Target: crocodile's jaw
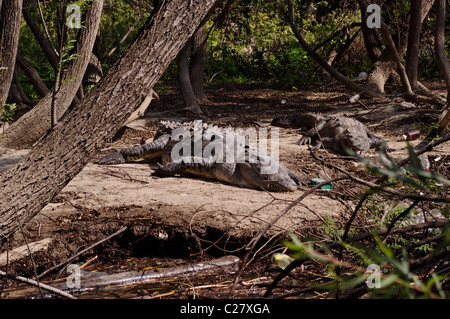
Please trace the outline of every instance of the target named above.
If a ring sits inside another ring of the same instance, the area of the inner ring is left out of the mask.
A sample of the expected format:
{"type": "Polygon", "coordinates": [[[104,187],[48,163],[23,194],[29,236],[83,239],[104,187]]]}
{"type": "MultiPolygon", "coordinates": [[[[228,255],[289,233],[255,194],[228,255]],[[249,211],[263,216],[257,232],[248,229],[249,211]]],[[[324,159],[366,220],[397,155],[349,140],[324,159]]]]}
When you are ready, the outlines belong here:
{"type": "Polygon", "coordinates": [[[289,178],[290,179],[286,179],[275,181],[267,181],[266,184],[267,186],[263,188],[270,191],[282,192],[285,191],[293,191],[297,190],[298,185],[293,180],[289,178]]]}
{"type": "Polygon", "coordinates": [[[264,189],[268,191],[280,192],[289,191],[294,191],[297,189],[297,185],[295,181],[290,177],[288,173],[281,164],[277,172],[272,174],[261,174],[261,165],[254,163],[251,164],[247,163],[238,163],[239,171],[242,177],[245,182],[249,187],[258,188],[264,189]]]}
{"type": "Polygon", "coordinates": [[[368,151],[371,147],[370,140],[368,136],[362,136],[357,132],[353,132],[352,128],[345,130],[341,139],[341,144],[344,149],[350,149],[354,151],[355,152],[364,152],[368,151]]]}

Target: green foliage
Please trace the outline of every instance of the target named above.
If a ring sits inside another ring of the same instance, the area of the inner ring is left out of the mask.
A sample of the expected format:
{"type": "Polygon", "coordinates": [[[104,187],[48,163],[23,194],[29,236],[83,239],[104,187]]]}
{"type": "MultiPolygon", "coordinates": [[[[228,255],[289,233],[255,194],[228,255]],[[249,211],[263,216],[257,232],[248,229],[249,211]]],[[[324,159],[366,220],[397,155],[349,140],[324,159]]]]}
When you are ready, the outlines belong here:
{"type": "Polygon", "coordinates": [[[100,36],[98,45],[102,51],[99,57],[102,62],[102,66],[106,72],[120,56],[129,44],[135,39],[137,34],[151,13],[151,2],[141,2],[138,7],[125,1],[117,0],[113,0],[111,1],[106,1],[103,8],[103,12],[100,25],[100,36]],[[133,26],[136,26],[134,28],[124,41],[120,43],[122,39],[133,26]],[[109,52],[116,47],[117,48],[112,55],[108,56],[109,52]]]}
{"type": "Polygon", "coordinates": [[[3,109],[0,110],[0,120],[4,122],[9,123],[13,121],[13,119],[14,115],[17,110],[17,107],[15,103],[11,103],[13,104],[4,104],[3,109]]]}
{"type": "MultiPolygon", "coordinates": [[[[303,86],[315,83],[317,78],[318,65],[311,62],[311,58],[300,46],[286,20],[275,5],[271,3],[254,0],[239,2],[236,9],[230,13],[228,23],[221,28],[215,28],[211,34],[208,45],[208,63],[207,68],[209,75],[221,73],[215,78],[219,81],[242,83],[265,82],[274,82],[283,84],[303,86]]],[[[357,20],[359,16],[352,11],[348,11],[343,15],[341,8],[334,8],[328,13],[317,13],[326,2],[316,3],[312,2],[308,8],[308,14],[299,14],[298,19],[306,40],[313,46],[325,41],[333,32],[357,20]],[[317,23],[316,14],[320,16],[322,23],[317,23]]],[[[339,44],[340,38],[336,37],[320,49],[319,53],[326,55],[334,47],[339,44]]],[[[357,69],[350,72],[357,75],[362,69],[357,65],[357,69]]],[[[212,22],[209,22],[208,27],[212,27],[212,22]]]]}
{"type": "Polygon", "coordinates": [[[410,166],[400,168],[392,158],[388,155],[384,146],[380,147],[379,157],[386,158],[389,164],[382,166],[378,166],[367,159],[353,152],[349,151],[350,154],[363,163],[364,163],[368,171],[377,174],[386,176],[402,182],[411,187],[423,190],[429,189],[431,185],[435,185],[433,181],[435,181],[449,185],[450,185],[450,181],[444,177],[424,169],[420,160],[410,143],[407,142],[410,166]]]}
{"type": "MultiPolygon", "coordinates": [[[[432,242],[426,242],[420,245],[420,240],[410,235],[391,235],[382,240],[372,229],[372,234],[375,244],[371,244],[354,242],[350,243],[343,240],[340,230],[336,227],[336,223],[328,216],[324,217],[322,228],[324,233],[335,243],[339,244],[342,249],[342,254],[345,258],[339,259],[336,253],[329,248],[326,241],[308,240],[304,242],[291,233],[291,240],[283,243],[291,251],[290,255],[297,260],[313,259],[326,266],[328,274],[332,279],[328,284],[313,286],[334,293],[336,297],[352,293],[354,288],[363,288],[367,298],[433,298],[437,299],[450,297],[440,284],[449,278],[449,272],[435,273],[420,273],[410,267],[412,261],[416,261],[419,254],[426,262],[446,251],[450,244],[450,224],[447,204],[441,205],[443,215],[447,220],[442,228],[438,230],[440,240],[432,242]],[[381,271],[373,274],[372,269],[381,271]],[[412,246],[406,251],[407,246],[412,246]]],[[[450,181],[445,178],[424,169],[419,158],[409,143],[407,143],[410,165],[402,169],[387,154],[385,149],[381,147],[380,156],[387,158],[385,165],[381,167],[356,154],[352,154],[355,158],[364,163],[369,171],[385,176],[397,181],[396,187],[407,187],[412,191],[429,191],[436,181],[450,185],[450,181]]],[[[382,201],[374,201],[368,206],[375,216],[380,216],[383,212],[382,201]]],[[[403,207],[397,206],[390,211],[391,218],[386,218],[387,225],[407,210],[403,207]]],[[[384,186],[371,190],[372,194],[378,195],[384,186]]],[[[429,209],[439,207],[438,203],[426,203],[429,209]]],[[[413,209],[409,209],[409,216],[418,213],[413,209]]],[[[440,264],[449,263],[444,260],[440,264]]]]}
{"type": "MultiPolygon", "coordinates": [[[[1,107],[0,110],[0,122],[11,123],[13,120],[14,115],[17,110],[17,107],[15,103],[10,103],[12,104],[4,104],[2,109],[1,107]]],[[[0,141],[3,140],[8,139],[7,135],[4,130],[4,126],[3,128],[3,132],[0,133],[0,141]]]]}
{"type": "MultiPolygon", "coordinates": [[[[283,242],[289,249],[295,259],[313,259],[326,265],[328,274],[334,280],[325,285],[311,285],[315,288],[332,292],[345,292],[364,285],[368,288],[366,298],[407,298],[411,299],[420,298],[448,298],[447,293],[442,289],[441,282],[448,277],[432,273],[429,278],[421,278],[411,270],[407,254],[404,248],[399,256],[375,234],[374,238],[377,246],[370,246],[358,244],[351,244],[344,242],[338,242],[351,257],[353,261],[343,261],[336,258],[326,246],[322,243],[323,253],[313,247],[317,242],[310,241],[304,242],[294,235],[290,234],[292,240],[283,242]],[[380,273],[373,273],[370,269],[379,269],[380,273]]],[[[436,253],[443,251],[450,243],[450,227],[444,227],[442,233],[446,238],[439,248],[432,251],[436,253]]]]}
{"type": "Polygon", "coordinates": [[[323,223],[321,227],[326,235],[331,239],[329,240],[335,241],[340,240],[343,233],[341,229],[338,229],[334,220],[328,213],[327,215],[325,215],[323,219],[323,223]]]}

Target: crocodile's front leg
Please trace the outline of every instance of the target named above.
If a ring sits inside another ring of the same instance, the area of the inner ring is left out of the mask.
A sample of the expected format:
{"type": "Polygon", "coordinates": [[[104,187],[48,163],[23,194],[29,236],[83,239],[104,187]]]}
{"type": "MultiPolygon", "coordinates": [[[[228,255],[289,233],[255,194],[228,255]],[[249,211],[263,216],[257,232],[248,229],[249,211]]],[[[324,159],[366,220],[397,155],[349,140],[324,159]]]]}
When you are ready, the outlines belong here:
{"type": "Polygon", "coordinates": [[[318,132],[325,126],[326,122],[327,121],[320,121],[316,126],[305,132],[305,134],[299,139],[297,143],[298,145],[302,145],[311,144],[312,138],[318,136],[319,134],[318,132]]]}
{"type": "Polygon", "coordinates": [[[367,129],[367,134],[370,140],[370,147],[378,149],[380,146],[384,145],[386,149],[386,151],[391,152],[395,150],[391,148],[390,148],[385,140],[382,139],[374,135],[371,131],[367,129]]]}
{"type": "MultiPolygon", "coordinates": [[[[198,162],[192,161],[171,162],[156,169],[152,175],[162,177],[172,177],[178,174],[193,176],[213,180],[225,182],[237,186],[249,186],[238,173],[235,169],[235,164],[219,163],[204,161],[198,162]]],[[[195,157],[192,157],[193,160],[195,157]]]]}

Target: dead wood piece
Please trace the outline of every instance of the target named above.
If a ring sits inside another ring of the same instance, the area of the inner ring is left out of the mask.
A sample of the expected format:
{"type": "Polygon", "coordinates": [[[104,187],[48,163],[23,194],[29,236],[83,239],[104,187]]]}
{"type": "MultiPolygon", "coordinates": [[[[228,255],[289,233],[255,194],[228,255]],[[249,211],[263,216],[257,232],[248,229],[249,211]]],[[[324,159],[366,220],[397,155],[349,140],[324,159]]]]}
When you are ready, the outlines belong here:
{"type": "Polygon", "coordinates": [[[6,277],[17,281],[32,285],[43,289],[69,299],[78,299],[72,295],[57,288],[55,288],[46,284],[24,277],[20,276],[16,276],[12,274],[10,274],[0,270],[0,276],[6,277]]]}
{"type": "Polygon", "coordinates": [[[28,244],[28,248],[26,244],[22,246],[9,251],[3,252],[5,253],[0,254],[0,267],[9,264],[7,263],[12,263],[25,257],[29,256],[29,252],[34,253],[41,251],[46,250],[51,242],[53,242],[53,238],[45,238],[45,239],[28,244]]]}

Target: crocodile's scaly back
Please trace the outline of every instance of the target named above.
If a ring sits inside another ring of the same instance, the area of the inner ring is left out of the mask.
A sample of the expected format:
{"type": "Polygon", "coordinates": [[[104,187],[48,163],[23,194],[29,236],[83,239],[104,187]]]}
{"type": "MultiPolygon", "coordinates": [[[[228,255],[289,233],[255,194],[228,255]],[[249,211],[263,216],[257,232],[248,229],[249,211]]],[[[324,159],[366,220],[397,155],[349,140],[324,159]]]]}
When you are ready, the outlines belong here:
{"type": "Polygon", "coordinates": [[[299,113],[291,115],[285,115],[276,117],[272,120],[271,125],[279,127],[287,128],[300,129],[300,128],[309,129],[313,128],[316,124],[325,119],[321,114],[308,112],[306,113],[299,113]]]}

